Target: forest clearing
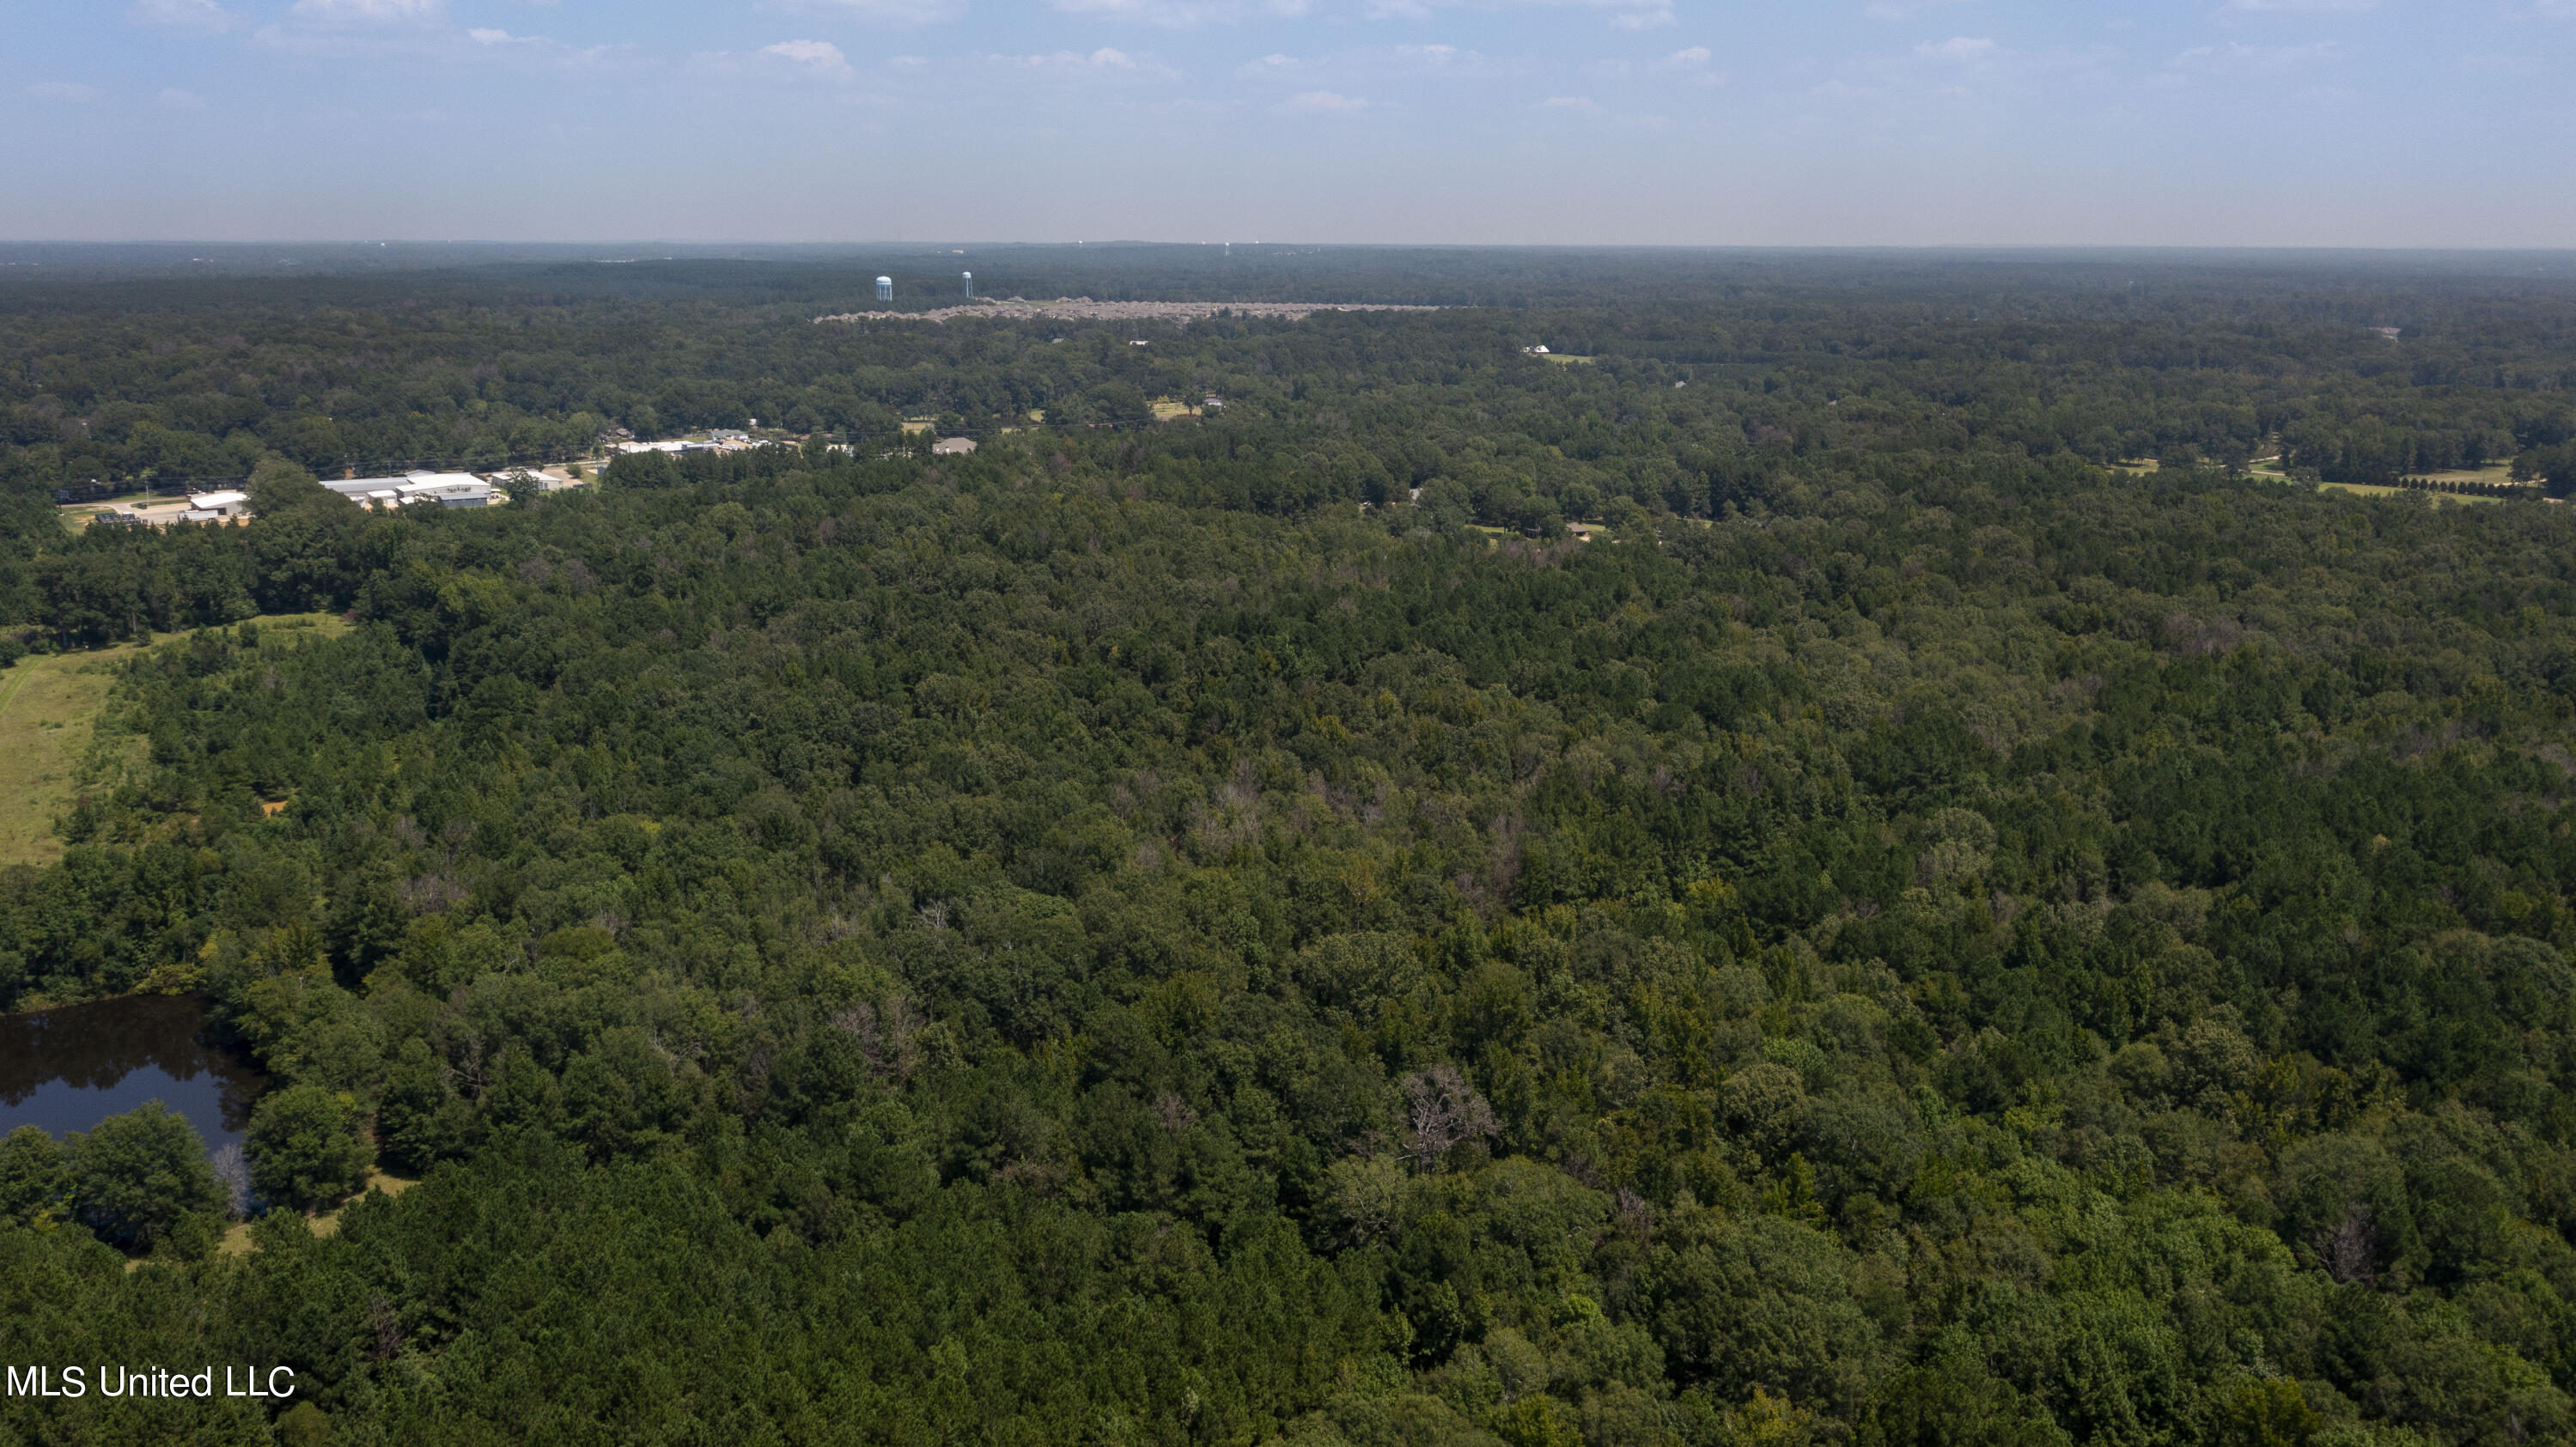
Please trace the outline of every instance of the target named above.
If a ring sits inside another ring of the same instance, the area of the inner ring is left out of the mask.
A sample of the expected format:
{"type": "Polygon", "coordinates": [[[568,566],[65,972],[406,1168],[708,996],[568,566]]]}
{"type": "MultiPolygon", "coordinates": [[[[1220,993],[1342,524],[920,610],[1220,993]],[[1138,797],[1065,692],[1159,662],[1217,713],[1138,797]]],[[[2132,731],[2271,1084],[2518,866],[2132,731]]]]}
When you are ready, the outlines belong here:
{"type": "Polygon", "coordinates": [[[94,725],[115,680],[117,653],[28,656],[0,674],[0,865],[51,863],[64,849],[55,821],[72,806],[75,783],[92,738],[94,725]]]}

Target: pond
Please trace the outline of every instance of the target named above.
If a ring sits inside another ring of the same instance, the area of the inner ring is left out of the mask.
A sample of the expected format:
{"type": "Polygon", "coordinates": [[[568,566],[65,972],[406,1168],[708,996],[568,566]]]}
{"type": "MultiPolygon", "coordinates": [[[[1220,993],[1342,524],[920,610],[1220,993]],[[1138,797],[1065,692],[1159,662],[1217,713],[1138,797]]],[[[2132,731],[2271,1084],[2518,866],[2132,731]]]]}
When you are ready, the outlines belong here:
{"type": "Polygon", "coordinates": [[[0,1136],[25,1124],[36,1124],[58,1136],[88,1130],[109,1116],[129,1111],[155,1099],[188,1119],[212,1151],[241,1144],[252,1103],[266,1079],[241,1056],[209,1043],[205,1000],[198,996],[139,996],[89,1003],[0,1018],[0,1136]]]}

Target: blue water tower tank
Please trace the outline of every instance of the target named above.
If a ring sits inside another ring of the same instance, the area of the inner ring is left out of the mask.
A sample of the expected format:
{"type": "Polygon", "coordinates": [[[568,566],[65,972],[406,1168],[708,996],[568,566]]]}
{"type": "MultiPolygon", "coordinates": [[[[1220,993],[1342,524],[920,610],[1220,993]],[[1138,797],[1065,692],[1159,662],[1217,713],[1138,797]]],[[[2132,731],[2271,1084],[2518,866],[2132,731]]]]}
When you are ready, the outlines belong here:
{"type": "Polygon", "coordinates": [[[875,283],[877,300],[881,302],[891,301],[893,297],[893,283],[891,277],[882,275],[877,278],[875,283]]]}
{"type": "Polygon", "coordinates": [[[962,272],[963,292],[966,297],[971,299],[974,295],[973,276],[971,271],[962,272]]]}

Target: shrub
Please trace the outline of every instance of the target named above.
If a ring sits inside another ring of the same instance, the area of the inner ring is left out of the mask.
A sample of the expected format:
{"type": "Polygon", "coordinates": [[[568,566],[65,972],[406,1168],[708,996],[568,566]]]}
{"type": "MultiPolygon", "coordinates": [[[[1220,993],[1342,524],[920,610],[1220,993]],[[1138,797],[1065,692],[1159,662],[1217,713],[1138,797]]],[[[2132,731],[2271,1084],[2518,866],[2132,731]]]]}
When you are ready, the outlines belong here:
{"type": "Polygon", "coordinates": [[[253,1189],[270,1203],[307,1211],[326,1209],[354,1194],[363,1184],[373,1154],[361,1134],[362,1120],[354,1102],[324,1087],[310,1084],[290,1087],[263,1098],[254,1110],[248,1136],[253,1189]]]}
{"type": "Polygon", "coordinates": [[[134,1252],[149,1251],[191,1214],[220,1215],[226,1201],[200,1137],[186,1119],[155,1100],[131,1112],[108,1118],[90,1132],[70,1135],[65,1151],[68,1196],[73,1216],[107,1243],[134,1252]]]}

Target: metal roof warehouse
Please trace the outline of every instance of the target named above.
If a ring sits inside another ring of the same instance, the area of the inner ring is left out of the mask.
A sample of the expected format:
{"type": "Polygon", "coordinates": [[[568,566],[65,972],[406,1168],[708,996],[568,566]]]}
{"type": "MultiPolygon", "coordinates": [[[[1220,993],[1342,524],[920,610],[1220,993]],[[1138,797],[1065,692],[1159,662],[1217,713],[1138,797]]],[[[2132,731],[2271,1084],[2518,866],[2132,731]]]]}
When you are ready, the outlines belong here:
{"type": "Polygon", "coordinates": [[[479,507],[491,504],[496,490],[485,480],[464,473],[434,473],[417,469],[401,477],[357,478],[324,481],[321,486],[347,497],[363,507],[385,508],[434,501],[448,507],[479,507]]]}

